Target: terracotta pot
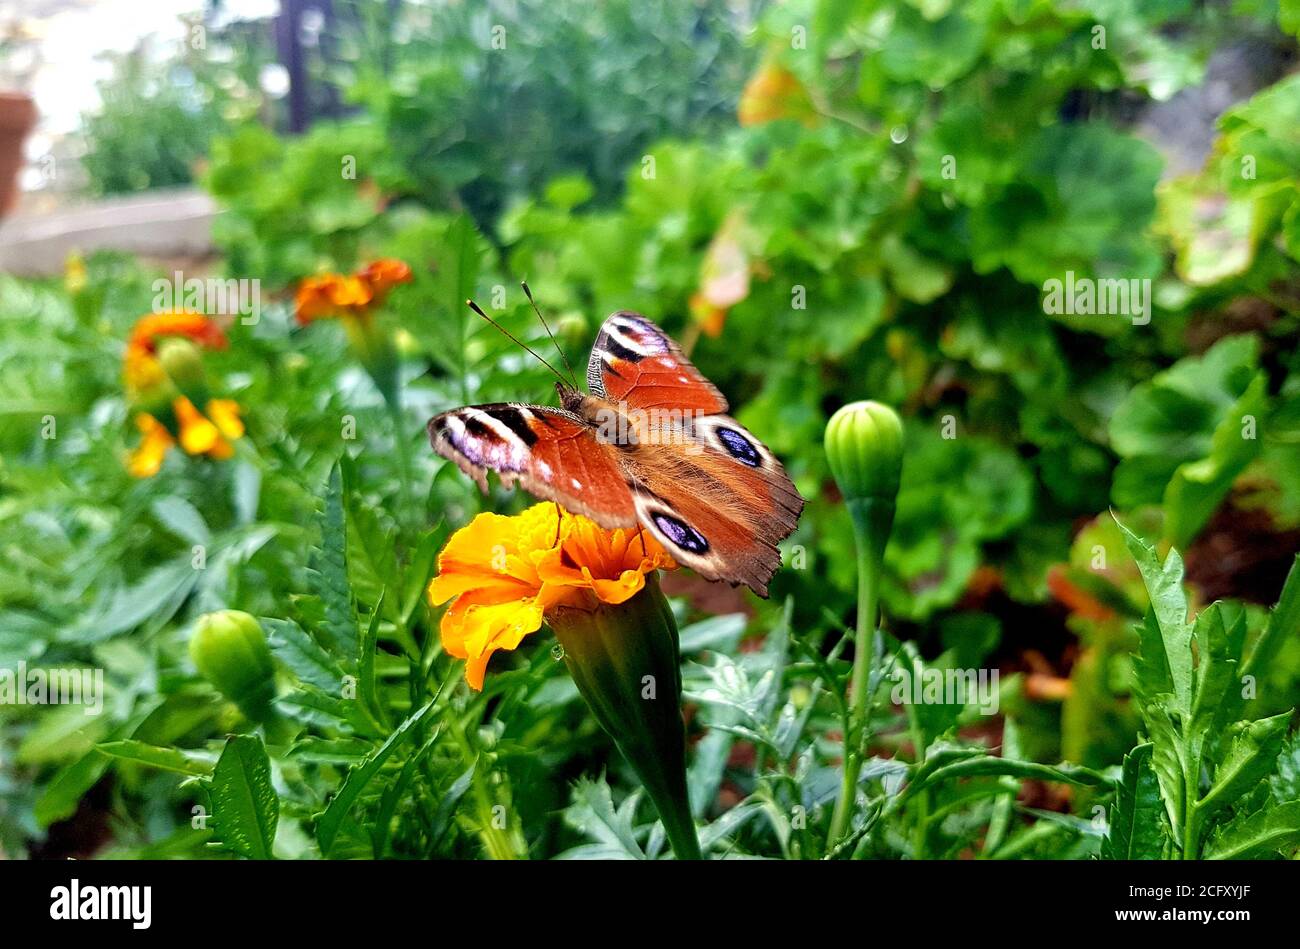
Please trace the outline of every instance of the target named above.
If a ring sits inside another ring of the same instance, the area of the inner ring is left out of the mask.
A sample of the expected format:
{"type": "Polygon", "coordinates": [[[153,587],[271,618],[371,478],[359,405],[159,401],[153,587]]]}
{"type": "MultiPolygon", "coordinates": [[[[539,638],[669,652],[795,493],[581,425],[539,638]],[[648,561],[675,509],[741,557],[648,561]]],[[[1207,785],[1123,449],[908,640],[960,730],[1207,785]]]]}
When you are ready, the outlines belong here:
{"type": "Polygon", "coordinates": [[[23,142],[36,124],[37,112],[32,98],[20,93],[0,92],[0,217],[4,216],[12,207],[18,196],[17,176],[24,163],[23,142]]]}

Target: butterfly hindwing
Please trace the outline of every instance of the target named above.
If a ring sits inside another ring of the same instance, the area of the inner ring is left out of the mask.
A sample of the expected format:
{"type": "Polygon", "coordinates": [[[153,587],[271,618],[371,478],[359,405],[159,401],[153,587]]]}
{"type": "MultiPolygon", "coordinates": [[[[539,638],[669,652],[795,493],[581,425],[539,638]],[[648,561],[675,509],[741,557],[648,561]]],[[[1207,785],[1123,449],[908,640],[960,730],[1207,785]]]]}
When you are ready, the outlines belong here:
{"type": "Polygon", "coordinates": [[[658,539],[676,560],[708,578],[749,585],[758,595],[767,596],[767,585],[780,565],[779,543],[794,530],[804,502],[775,457],[760,442],[729,416],[716,415],[694,420],[688,441],[681,444],[642,445],[622,456],[640,523],[658,539]]]}
{"type": "Polygon", "coordinates": [[[571,512],[582,514],[607,528],[636,526],[634,502],[614,449],[597,438],[594,430],[581,418],[564,410],[518,403],[495,403],[453,410],[434,417],[427,426],[431,444],[437,453],[453,461],[487,492],[486,471],[495,471],[507,487],[517,482],[535,496],[558,503],[571,512]]]}
{"type": "Polygon", "coordinates": [[[721,392],[695,368],[676,343],[647,318],[630,311],[620,311],[609,316],[602,325],[589,359],[587,375],[588,387],[594,394],[632,409],[673,408],[713,414],[726,412],[728,405],[721,392]]]}

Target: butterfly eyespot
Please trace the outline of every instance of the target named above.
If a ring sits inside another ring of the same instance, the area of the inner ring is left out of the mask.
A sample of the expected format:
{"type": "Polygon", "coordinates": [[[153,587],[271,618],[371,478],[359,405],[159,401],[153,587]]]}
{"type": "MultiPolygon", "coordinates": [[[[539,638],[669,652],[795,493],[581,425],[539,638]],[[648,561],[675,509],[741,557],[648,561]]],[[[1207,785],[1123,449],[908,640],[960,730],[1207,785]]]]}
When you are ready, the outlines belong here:
{"type": "Polygon", "coordinates": [[[653,512],[651,516],[655,524],[667,539],[676,546],[690,553],[697,554],[705,554],[709,548],[708,542],[699,532],[676,517],[660,512],[653,512]]]}
{"type": "Polygon", "coordinates": [[[751,442],[738,432],[730,428],[720,427],[716,429],[717,436],[726,451],[733,457],[745,465],[752,467],[760,467],[762,463],[762,458],[758,451],[751,442]]]}

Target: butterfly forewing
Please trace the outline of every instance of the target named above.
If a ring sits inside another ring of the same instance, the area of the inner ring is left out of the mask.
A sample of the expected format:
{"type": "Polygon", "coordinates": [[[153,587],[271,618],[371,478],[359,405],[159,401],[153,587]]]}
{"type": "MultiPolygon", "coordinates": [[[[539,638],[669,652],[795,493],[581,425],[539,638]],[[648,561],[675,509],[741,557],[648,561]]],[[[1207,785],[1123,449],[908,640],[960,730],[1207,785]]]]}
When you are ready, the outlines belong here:
{"type": "Polygon", "coordinates": [[[594,429],[581,418],[564,410],[516,403],[497,403],[457,409],[434,417],[427,426],[433,450],[457,464],[486,491],[488,470],[497,472],[507,487],[517,482],[537,497],[558,502],[570,512],[582,514],[607,528],[636,526],[636,516],[632,496],[612,447],[598,440],[594,429]]]}
{"type": "Polygon", "coordinates": [[[619,311],[606,319],[597,337],[588,365],[587,380],[591,392],[616,403],[621,403],[632,409],[672,408],[693,410],[709,414],[726,412],[728,405],[726,399],[689,361],[676,343],[648,319],[630,311],[619,311]]]}

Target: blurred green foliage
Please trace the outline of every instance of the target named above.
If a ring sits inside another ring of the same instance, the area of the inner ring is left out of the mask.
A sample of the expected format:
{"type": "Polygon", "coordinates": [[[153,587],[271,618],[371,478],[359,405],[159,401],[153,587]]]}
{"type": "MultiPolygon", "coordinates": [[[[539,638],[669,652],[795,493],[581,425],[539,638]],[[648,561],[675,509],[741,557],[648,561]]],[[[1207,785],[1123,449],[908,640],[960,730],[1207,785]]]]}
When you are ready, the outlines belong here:
{"type": "Polygon", "coordinates": [[[175,55],[148,38],[131,51],[111,56],[112,76],[98,85],[99,102],[84,114],[80,134],[86,145],[80,162],[87,176],[86,190],[93,195],[112,195],[187,184],[196,178],[196,167],[207,157],[213,138],[261,115],[274,118],[273,102],[260,88],[261,69],[273,60],[270,43],[251,23],[235,23],[211,31],[199,21],[187,22],[175,55]]]}
{"type": "MultiPolygon", "coordinates": [[[[424,447],[422,424],[434,412],[470,402],[545,398],[549,374],[463,308],[470,294],[533,348],[550,345],[513,286],[526,277],[576,366],[608,311],[639,309],[682,341],[746,424],[780,455],[809,503],[765,604],[684,590],[680,600],[694,803],[706,852],[820,857],[835,789],[854,574],[851,532],[819,447],[826,418],[843,402],[870,397],[900,407],[907,448],[884,585],[881,668],[1001,668],[1001,734],[972,706],[892,706],[879,697],[858,832],[836,856],[1078,857],[1166,844],[1114,839],[1094,813],[1150,808],[1173,778],[1151,783],[1153,691],[1143,694],[1133,667],[1149,593],[1106,509],[1151,540],[1185,549],[1195,582],[1256,603],[1233,612],[1234,646],[1262,641],[1300,523],[1299,117],[1296,78],[1284,78],[1228,110],[1202,170],[1170,176],[1162,147],[1133,130],[1138,110],[1198,84],[1210,51],[1243,38],[1294,52],[1294,5],[979,0],[969,3],[805,0],[780,5],[519,3],[499,20],[467,5],[359,4],[341,26],[335,81],[358,111],[290,139],[244,121],[213,142],[204,182],[225,209],[215,228],[228,276],[261,279],[267,299],[257,326],[232,325],[230,349],[207,357],[249,425],[236,459],[223,464],[171,455],[156,479],[132,481],[122,461],[134,439],[118,373],[124,338],[151,298],[148,269],[110,256],[90,259],[84,286],[0,279],[6,360],[0,377],[0,663],[89,664],[108,671],[108,714],[1,708],[0,846],[19,853],[80,807],[113,814],[111,854],[199,856],[236,821],[279,830],[246,846],[284,856],[660,856],[664,846],[631,779],[542,642],[495,660],[484,694],[469,693],[437,643],[437,620],[420,595],[443,539],[478,511],[521,504],[496,490],[486,499],[424,447]],[[416,273],[380,313],[403,355],[403,411],[390,413],[332,324],[295,328],[288,307],[295,280],[323,269],[347,271],[381,255],[405,259],[416,273]],[[222,607],[261,615],[282,675],[280,706],[303,727],[292,742],[258,730],[195,674],[185,645],[198,615],[222,607]],[[1046,282],[1073,279],[1151,280],[1149,317],[1046,311],[1046,282]],[[274,791],[262,808],[194,828],[187,807],[238,779],[274,791]],[[1264,584],[1233,574],[1221,548],[1256,550],[1274,568],[1264,584]],[[771,120],[741,126],[730,117],[766,87],[788,97],[762,102],[771,120]],[[355,678],[361,700],[338,698],[339,676],[355,678]],[[415,458],[411,492],[400,468],[404,453],[415,458]]],[[[1260,673],[1254,719],[1296,704],[1300,655],[1293,635],[1260,673]]],[[[1274,807],[1255,799],[1239,803],[1243,823],[1274,807]]]]}

